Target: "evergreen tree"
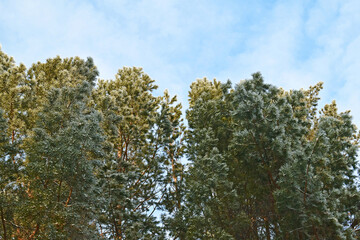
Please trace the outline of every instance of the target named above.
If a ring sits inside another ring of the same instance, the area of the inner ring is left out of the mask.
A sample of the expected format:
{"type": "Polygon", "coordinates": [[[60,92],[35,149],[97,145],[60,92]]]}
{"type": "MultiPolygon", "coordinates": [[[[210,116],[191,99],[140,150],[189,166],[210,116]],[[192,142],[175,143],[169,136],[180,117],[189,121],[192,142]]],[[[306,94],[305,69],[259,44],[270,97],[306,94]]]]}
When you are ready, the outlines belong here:
{"type": "Polygon", "coordinates": [[[360,239],[360,198],[357,153],[360,137],[348,111],[339,113],[335,101],[318,110],[319,93],[323,84],[319,83],[307,89],[287,91],[265,83],[260,73],[253,74],[252,79],[242,81],[233,88],[230,81],[223,84],[216,80],[201,79],[191,84],[189,95],[189,108],[187,112],[188,129],[181,118],[181,105],[165,91],[163,96],[154,96],[157,87],[153,80],[138,67],[120,69],[113,80],[97,80],[98,72],[91,58],[84,60],[77,57],[62,59],[58,57],[34,64],[27,70],[23,64],[19,64],[0,50],[0,239],[167,239],[280,239],[360,239]],[[185,167],[182,162],[185,152],[189,164],[185,167]]]}
{"type": "MultiPolygon", "coordinates": [[[[27,72],[24,65],[16,66],[13,59],[0,51],[0,75],[1,83],[0,100],[8,126],[6,134],[12,150],[9,157],[2,158],[2,165],[1,172],[7,175],[2,175],[2,209],[4,214],[8,239],[19,238],[53,239],[54,236],[45,231],[43,235],[39,235],[39,231],[48,230],[45,226],[38,226],[36,222],[42,222],[41,215],[53,219],[47,223],[53,227],[54,222],[65,220],[60,216],[65,216],[68,208],[58,209],[55,215],[49,212],[43,214],[45,205],[47,209],[53,210],[53,200],[51,196],[54,192],[54,188],[47,188],[47,192],[39,187],[39,181],[60,184],[59,189],[68,188],[66,181],[61,184],[59,179],[49,177],[52,173],[39,171],[36,164],[42,165],[41,158],[47,158],[44,149],[35,144],[34,138],[41,139],[39,130],[45,126],[38,123],[41,122],[46,125],[46,134],[54,134],[50,131],[57,131],[57,122],[50,118],[55,116],[60,119],[59,115],[64,114],[61,130],[69,119],[65,119],[69,116],[70,103],[65,102],[66,94],[69,101],[73,98],[74,105],[80,105],[76,101],[85,100],[79,109],[83,112],[73,113],[73,117],[77,114],[84,114],[94,110],[86,109],[89,101],[83,99],[88,99],[98,73],[90,57],[86,62],[78,58],[62,59],[58,58],[50,59],[45,63],[34,64],[27,72]],[[49,93],[56,87],[61,87],[65,85],[70,87],[66,90],[56,90],[62,93],[52,93],[53,103],[49,105],[49,93]],[[52,113],[52,107],[62,105],[69,109],[62,112],[52,113]],[[43,151],[44,156],[39,157],[40,153],[34,153],[36,147],[37,151],[43,151]],[[47,108],[47,116],[38,117],[43,114],[44,108],[47,108]],[[62,96],[63,100],[56,100],[58,95],[62,96]],[[40,179],[39,173],[43,177],[49,179],[40,179]],[[26,142],[28,146],[24,146],[22,142],[26,142]],[[87,86],[82,83],[87,82],[87,86]]],[[[88,152],[100,150],[102,141],[98,141],[88,152]]],[[[58,239],[62,239],[60,232],[66,231],[65,227],[60,231],[58,225],[55,232],[58,239]]],[[[57,151],[57,160],[52,161],[61,161],[62,152],[54,149],[46,149],[57,151]]],[[[93,122],[99,124],[96,114],[92,114],[93,122]]],[[[70,136],[63,136],[62,141],[70,140],[70,136]]],[[[57,147],[57,140],[52,139],[50,142],[57,147]]],[[[54,165],[50,172],[59,170],[54,165]]],[[[68,167],[70,166],[63,166],[63,171],[68,167]]],[[[60,193],[65,194],[68,189],[60,193]]],[[[84,155],[85,159],[91,159],[84,155]]],[[[89,179],[93,178],[90,173],[89,179]]],[[[99,134],[94,131],[94,135],[99,134]]]]}
{"type": "Polygon", "coordinates": [[[16,139],[20,138],[22,134],[20,130],[24,128],[22,113],[22,109],[21,105],[22,95],[26,88],[24,86],[26,70],[25,66],[21,64],[17,67],[13,58],[8,56],[0,50],[0,105],[4,112],[4,116],[8,121],[8,135],[13,143],[16,139]]]}
{"type": "Polygon", "coordinates": [[[97,77],[99,73],[90,56],[86,61],[78,57],[72,58],[67,58],[63,59],[58,56],[55,58],[49,59],[44,63],[39,62],[31,66],[26,75],[24,95],[22,101],[23,108],[26,113],[25,123],[27,131],[31,131],[34,128],[38,114],[47,98],[49,91],[54,88],[60,88],[66,86],[75,87],[85,81],[94,86],[97,77]]]}
{"type": "Polygon", "coordinates": [[[11,154],[12,150],[11,145],[7,136],[7,122],[5,118],[3,118],[3,110],[0,109],[0,190],[1,188],[0,197],[0,208],[1,226],[0,235],[2,239],[9,239],[8,236],[11,237],[11,231],[8,220],[11,219],[12,212],[11,211],[12,205],[10,200],[12,199],[10,194],[13,189],[12,189],[14,178],[13,162],[11,160],[11,154]]]}
{"type": "Polygon", "coordinates": [[[1,196],[1,207],[3,239],[10,239],[14,232],[14,228],[17,224],[14,219],[15,209],[18,205],[20,201],[18,197],[19,189],[21,186],[21,180],[23,171],[23,152],[20,146],[23,137],[24,125],[21,102],[24,89],[25,73],[25,66],[21,64],[18,66],[15,65],[15,61],[0,50],[0,108],[2,108],[1,115],[1,132],[0,130],[2,146],[0,165],[0,173],[1,182],[0,186],[1,196]]]}
{"type": "Polygon", "coordinates": [[[232,90],[230,83],[222,84],[216,81],[200,80],[192,84],[190,94],[190,108],[187,114],[189,129],[187,136],[188,157],[191,163],[186,179],[186,194],[183,210],[172,219],[171,235],[182,239],[352,239],[356,236],[357,218],[359,210],[359,193],[355,182],[357,166],[356,155],[358,144],[355,128],[348,113],[337,114],[335,104],[327,105],[320,112],[316,109],[321,83],[305,91],[286,91],[264,83],[262,76],[256,72],[251,80],[244,80],[232,90]]]}
{"type": "Polygon", "coordinates": [[[20,218],[23,224],[20,236],[29,239],[98,239],[95,224],[96,191],[96,180],[93,173],[95,165],[99,165],[102,154],[102,144],[104,140],[99,124],[101,117],[97,112],[87,106],[92,88],[90,84],[85,81],[76,87],[66,87],[53,89],[39,114],[39,118],[31,136],[26,141],[27,162],[26,167],[26,177],[23,182],[27,186],[26,193],[26,200],[22,207],[20,218]]]}
{"type": "Polygon", "coordinates": [[[308,141],[302,144],[304,150],[302,154],[291,159],[288,164],[283,166],[281,170],[281,178],[279,182],[280,189],[277,193],[279,210],[284,215],[282,225],[285,236],[302,239],[355,239],[355,230],[359,223],[357,219],[359,208],[360,196],[356,184],[356,171],[357,167],[356,156],[357,147],[355,126],[352,124],[349,112],[337,113],[336,105],[334,101],[333,103],[322,108],[320,116],[315,118],[316,124],[310,132],[312,133],[308,141]]]}
{"type": "Polygon", "coordinates": [[[262,238],[271,239],[275,236],[279,236],[281,229],[279,223],[281,217],[278,212],[275,196],[275,192],[280,188],[278,182],[280,177],[279,172],[282,166],[287,163],[290,159],[303,154],[302,149],[301,140],[306,133],[309,125],[306,119],[307,110],[303,107],[305,106],[304,96],[301,91],[295,91],[285,92],[273,86],[264,83],[261,74],[254,74],[252,79],[243,83],[238,85],[235,91],[235,95],[234,118],[238,126],[232,146],[242,166],[241,168],[250,183],[248,188],[242,190],[248,192],[250,200],[247,200],[253,203],[247,216],[252,220],[252,231],[254,234],[253,238],[262,238]]]}
{"type": "Polygon", "coordinates": [[[231,122],[229,113],[230,88],[230,83],[225,84],[221,84],[217,81],[210,82],[206,79],[202,79],[192,84],[190,94],[190,109],[187,113],[187,116],[190,129],[186,136],[188,156],[189,160],[193,162],[187,174],[185,185],[186,193],[184,205],[171,222],[171,235],[180,239],[231,239],[231,233],[234,231],[242,231],[245,223],[243,220],[243,215],[236,200],[238,196],[236,192],[232,190],[232,184],[229,180],[229,169],[226,163],[226,149],[231,137],[231,122]],[[228,213],[233,211],[237,213],[236,220],[228,222],[228,213]],[[218,200],[223,198],[223,202],[218,200]]]}
{"type": "Polygon", "coordinates": [[[176,168],[178,164],[174,156],[175,146],[171,146],[179,136],[177,127],[180,123],[179,118],[180,106],[173,108],[169,106],[177,99],[170,100],[168,95],[165,96],[165,103],[163,97],[154,97],[151,92],[157,88],[152,79],[139,68],[122,68],[118,73],[113,81],[99,81],[98,88],[93,92],[94,103],[97,109],[102,112],[104,119],[102,126],[107,136],[108,145],[112,145],[112,150],[108,154],[103,171],[99,173],[99,177],[103,191],[102,195],[104,203],[98,223],[103,235],[116,239],[145,239],[164,238],[164,232],[159,225],[158,221],[153,214],[156,209],[160,207],[168,182],[166,175],[167,166],[171,164],[176,168]]]}

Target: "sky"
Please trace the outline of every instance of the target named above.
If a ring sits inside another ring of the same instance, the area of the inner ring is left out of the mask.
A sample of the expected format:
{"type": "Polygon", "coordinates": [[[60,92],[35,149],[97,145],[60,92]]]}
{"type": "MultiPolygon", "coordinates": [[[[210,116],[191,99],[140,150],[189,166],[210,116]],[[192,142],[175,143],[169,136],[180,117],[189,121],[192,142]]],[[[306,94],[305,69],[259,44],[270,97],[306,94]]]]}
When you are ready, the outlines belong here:
{"type": "Polygon", "coordinates": [[[359,77],[360,65],[360,0],[321,0],[317,1],[301,0],[292,1],[254,0],[188,0],[177,1],[167,0],[87,0],[59,0],[55,1],[37,0],[0,0],[0,43],[4,52],[29,67],[33,63],[57,56],[66,57],[79,56],[83,58],[92,57],[100,72],[100,78],[107,79],[113,78],[119,68],[126,66],[142,67],[151,78],[155,79],[160,91],[168,89],[171,95],[176,95],[186,109],[190,83],[197,79],[205,77],[222,81],[229,79],[234,83],[251,78],[252,73],[260,71],[266,82],[287,89],[295,89],[306,88],[320,81],[324,82],[324,88],[321,94],[321,105],[328,103],[335,99],[341,111],[351,110],[355,123],[360,127],[360,81],[359,77]]]}

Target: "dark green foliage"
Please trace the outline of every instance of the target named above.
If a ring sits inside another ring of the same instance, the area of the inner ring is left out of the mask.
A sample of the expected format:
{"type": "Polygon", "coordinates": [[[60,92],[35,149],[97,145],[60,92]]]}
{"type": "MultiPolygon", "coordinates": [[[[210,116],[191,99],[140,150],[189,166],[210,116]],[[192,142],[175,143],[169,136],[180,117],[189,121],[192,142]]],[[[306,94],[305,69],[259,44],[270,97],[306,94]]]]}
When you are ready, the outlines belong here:
{"type": "Polygon", "coordinates": [[[242,81],[233,88],[230,81],[224,84],[216,80],[210,81],[205,78],[192,83],[187,114],[188,128],[183,124],[181,105],[165,91],[163,96],[155,96],[153,92],[157,87],[152,79],[139,68],[121,68],[112,80],[97,80],[98,72],[91,58],[84,60],[77,57],[62,59],[58,57],[34,64],[28,70],[21,63],[18,67],[14,61],[0,50],[0,239],[254,239],[360,239],[360,201],[357,153],[360,137],[348,112],[338,113],[335,101],[318,110],[319,93],[323,83],[312,86],[307,90],[287,91],[265,83],[260,73],[253,74],[252,79],[242,81]]]}
{"type": "Polygon", "coordinates": [[[93,174],[93,170],[96,163],[102,155],[102,144],[104,140],[99,124],[101,119],[100,114],[86,107],[92,88],[85,82],[75,87],[66,87],[59,89],[53,89],[49,95],[48,100],[39,114],[39,118],[31,136],[26,140],[27,166],[25,184],[27,184],[28,199],[25,204],[22,218],[29,216],[37,216],[27,223],[28,227],[42,228],[37,235],[37,239],[92,239],[95,235],[95,226],[91,226],[94,219],[96,195],[95,184],[96,180],[93,174]]]}
{"type": "MultiPolygon", "coordinates": [[[[355,127],[351,122],[351,118],[348,113],[325,112],[329,108],[329,104],[323,113],[318,119],[318,123],[316,127],[314,137],[304,145],[304,150],[302,155],[292,159],[288,164],[282,168],[282,175],[280,183],[281,189],[277,192],[279,209],[285,214],[283,225],[285,229],[303,237],[316,236],[320,238],[333,239],[354,239],[354,227],[357,225],[353,218],[358,214],[360,197],[356,187],[355,179],[356,159],[356,153],[357,147],[354,140],[355,127]],[[297,220],[290,215],[298,215],[297,220]]],[[[332,107],[336,107],[333,102],[332,107]]]]}
{"type": "Polygon", "coordinates": [[[157,228],[156,220],[153,216],[149,216],[148,212],[158,200],[158,183],[161,171],[158,153],[158,144],[155,137],[151,131],[155,126],[159,99],[152,96],[151,92],[155,87],[152,80],[139,69],[125,68],[119,71],[115,81],[100,81],[98,89],[94,93],[94,99],[97,107],[103,114],[105,118],[103,127],[108,136],[108,141],[113,147],[106,160],[104,169],[100,173],[102,177],[101,186],[104,203],[99,225],[106,234],[113,238],[119,239],[125,237],[131,239],[150,238],[151,235],[161,235],[161,229],[157,228]]]}
{"type": "Polygon", "coordinates": [[[151,92],[158,87],[152,83],[155,82],[139,68],[124,68],[119,70],[114,81],[99,81],[98,88],[93,92],[94,103],[97,109],[103,113],[104,119],[102,126],[107,135],[107,143],[112,146],[112,150],[107,155],[104,167],[99,173],[103,204],[98,224],[104,234],[116,239],[145,239],[164,238],[164,232],[158,221],[154,216],[154,212],[161,206],[173,173],[179,165],[177,158],[181,151],[181,144],[174,146],[181,134],[180,121],[180,106],[170,106],[175,103],[176,99],[171,99],[167,93],[162,97],[154,97],[151,92]]]}
{"type": "Polygon", "coordinates": [[[25,80],[23,93],[24,97],[22,99],[22,105],[26,113],[25,121],[27,130],[30,131],[34,126],[39,112],[51,89],[56,88],[60,88],[64,86],[76,87],[78,84],[82,84],[83,81],[87,82],[92,86],[94,86],[98,72],[91,58],[89,58],[85,61],[78,57],[62,59],[59,56],[53,59],[49,59],[44,63],[39,63],[33,64],[31,68],[27,72],[26,80],[25,80]]]}
{"type": "Polygon", "coordinates": [[[211,82],[205,79],[192,84],[190,94],[190,108],[187,114],[190,129],[187,135],[188,155],[191,165],[186,178],[186,194],[183,211],[179,212],[172,220],[172,235],[185,239],[354,239],[358,228],[359,194],[355,181],[357,165],[356,158],[357,144],[355,128],[348,113],[337,113],[335,104],[327,105],[321,112],[316,109],[321,83],[307,91],[286,91],[264,83],[261,75],[256,72],[251,80],[245,80],[232,89],[230,83],[221,84],[215,80],[211,82]]]}
{"type": "Polygon", "coordinates": [[[0,233],[2,237],[3,236],[5,240],[7,236],[11,236],[12,233],[6,221],[12,214],[11,208],[13,207],[12,201],[13,199],[12,195],[13,191],[14,182],[16,179],[14,175],[14,164],[11,160],[11,154],[13,150],[6,133],[8,128],[6,119],[3,116],[3,111],[4,110],[0,109],[0,190],[1,188],[0,197],[0,207],[1,229],[0,233]]]}
{"type": "Polygon", "coordinates": [[[13,58],[9,57],[0,50],[0,122],[0,168],[0,193],[1,199],[0,208],[2,226],[0,232],[0,236],[5,239],[9,239],[15,233],[13,218],[17,213],[16,208],[18,205],[19,200],[18,196],[21,185],[21,181],[23,170],[23,151],[20,146],[22,139],[22,131],[24,126],[21,108],[21,97],[24,89],[23,84],[25,77],[25,65],[16,66],[13,58]]]}

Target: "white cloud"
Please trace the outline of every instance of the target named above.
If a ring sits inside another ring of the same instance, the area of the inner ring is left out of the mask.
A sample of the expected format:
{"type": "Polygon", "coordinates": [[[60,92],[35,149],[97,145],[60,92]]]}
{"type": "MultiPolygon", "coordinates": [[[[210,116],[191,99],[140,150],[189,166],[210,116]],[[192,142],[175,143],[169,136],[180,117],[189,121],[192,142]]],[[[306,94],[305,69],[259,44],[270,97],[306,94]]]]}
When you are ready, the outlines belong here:
{"type": "Polygon", "coordinates": [[[271,11],[270,18],[261,26],[262,30],[256,35],[250,36],[247,50],[234,56],[231,64],[218,75],[222,79],[228,76],[235,81],[245,78],[249,78],[252,72],[261,71],[266,81],[287,88],[305,88],[320,81],[324,82],[324,89],[321,95],[324,99],[321,103],[329,102],[333,99],[336,99],[341,111],[351,109],[356,123],[360,127],[360,109],[357,105],[360,101],[360,96],[357,92],[360,86],[360,81],[357,77],[357,72],[360,67],[360,60],[358,56],[360,52],[360,29],[356,26],[360,26],[360,1],[320,1],[313,5],[279,2],[271,11]]]}
{"type": "Polygon", "coordinates": [[[112,78],[121,66],[140,66],[155,80],[162,90],[168,88],[171,94],[177,94],[186,107],[187,93],[191,82],[204,76],[216,77],[220,80],[232,79],[234,83],[248,77],[255,71],[261,71],[268,82],[287,88],[305,88],[319,81],[325,81],[325,88],[322,95],[325,100],[337,99],[341,109],[352,109],[358,126],[360,118],[359,102],[357,72],[360,67],[359,56],[360,16],[360,2],[356,0],[351,1],[321,0],[316,2],[288,1],[279,1],[273,4],[266,1],[254,1],[250,3],[198,1],[163,1],[159,0],[125,1],[106,0],[86,1],[5,0],[0,2],[0,41],[5,52],[15,57],[16,60],[27,64],[58,55],[65,57],[77,55],[83,57],[92,56],[99,68],[102,78],[112,78]]]}

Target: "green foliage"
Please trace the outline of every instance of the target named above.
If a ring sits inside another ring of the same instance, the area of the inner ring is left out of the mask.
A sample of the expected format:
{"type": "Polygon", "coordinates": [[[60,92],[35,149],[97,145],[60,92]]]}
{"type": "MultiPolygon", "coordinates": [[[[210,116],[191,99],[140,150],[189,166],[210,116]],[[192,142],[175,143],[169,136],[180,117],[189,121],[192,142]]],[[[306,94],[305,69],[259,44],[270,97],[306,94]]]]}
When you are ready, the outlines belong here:
{"type": "Polygon", "coordinates": [[[11,236],[11,232],[5,219],[8,219],[12,214],[11,208],[14,206],[11,203],[12,197],[11,195],[13,191],[12,187],[14,182],[14,174],[13,163],[11,160],[11,154],[13,150],[11,144],[10,144],[6,133],[8,127],[6,119],[3,116],[3,110],[0,109],[0,177],[0,190],[1,188],[0,196],[0,206],[1,228],[1,232],[5,239],[7,235],[11,236]]]}
{"type": "Polygon", "coordinates": [[[335,101],[319,110],[318,103],[322,82],[305,90],[287,91],[265,83],[260,73],[253,74],[252,79],[242,81],[233,87],[230,81],[224,83],[214,80],[200,79],[190,85],[189,108],[186,112],[188,127],[183,122],[181,104],[166,91],[160,96],[154,96],[155,82],[140,68],[121,68],[112,80],[97,80],[98,72],[91,58],[86,59],[58,57],[34,64],[27,70],[23,64],[16,65],[13,59],[0,51],[0,239],[255,239],[360,239],[360,201],[357,153],[360,137],[348,111],[339,114],[335,101]]]}
{"type": "Polygon", "coordinates": [[[23,158],[23,151],[20,146],[22,138],[22,130],[24,129],[24,125],[22,111],[21,100],[23,89],[23,84],[25,77],[25,65],[16,66],[14,60],[0,50],[0,123],[0,193],[1,199],[0,208],[2,226],[0,231],[0,235],[5,239],[13,235],[15,223],[11,221],[16,211],[13,209],[17,208],[19,188],[21,184],[23,158]]]}
{"type": "Polygon", "coordinates": [[[27,165],[25,183],[28,187],[27,191],[28,197],[23,207],[24,211],[21,217],[29,228],[36,226],[35,230],[39,228],[36,239],[93,239],[96,234],[92,222],[94,218],[96,198],[95,179],[93,170],[102,155],[102,144],[104,140],[99,124],[101,118],[99,114],[86,106],[92,88],[85,82],[75,87],[66,87],[59,89],[53,89],[49,95],[48,100],[39,114],[39,118],[31,136],[26,141],[25,148],[27,155],[27,165]],[[32,219],[28,216],[37,216],[32,219]]]}
{"type": "Polygon", "coordinates": [[[12,142],[22,134],[17,130],[24,128],[23,118],[21,114],[22,104],[22,96],[26,88],[24,87],[25,77],[25,73],[26,69],[23,64],[16,66],[13,58],[9,57],[4,53],[0,50],[0,105],[4,112],[4,117],[9,120],[8,123],[8,135],[12,138],[12,142]]]}
{"type": "Polygon", "coordinates": [[[216,81],[200,80],[192,84],[190,94],[190,108],[187,113],[190,131],[186,134],[188,157],[191,163],[186,179],[186,193],[183,210],[177,213],[172,220],[172,235],[184,239],[354,239],[358,228],[359,194],[355,181],[357,168],[356,153],[358,146],[355,127],[352,123],[348,112],[338,114],[335,103],[325,106],[320,112],[316,109],[321,83],[305,91],[286,91],[264,83],[262,76],[257,72],[252,79],[243,81],[232,90],[230,83],[221,84],[216,81]]]}
{"type": "Polygon", "coordinates": [[[334,102],[330,105],[326,105],[319,117],[316,121],[318,122],[316,129],[311,129],[315,136],[310,140],[303,144],[304,148],[303,153],[297,157],[292,159],[289,163],[282,168],[282,177],[279,184],[281,188],[277,193],[279,209],[285,214],[283,225],[285,229],[295,234],[306,238],[310,236],[315,236],[319,238],[332,239],[353,239],[355,226],[358,224],[354,219],[357,215],[359,211],[358,203],[360,200],[360,196],[355,183],[357,165],[356,156],[357,147],[355,143],[354,135],[356,131],[348,112],[344,113],[337,113],[336,105],[334,102]],[[298,215],[297,219],[292,216],[298,215]]]}
{"type": "Polygon", "coordinates": [[[85,81],[94,86],[98,72],[91,58],[89,58],[85,61],[78,57],[62,59],[58,56],[56,58],[48,59],[45,64],[39,62],[35,64],[27,71],[22,103],[23,107],[26,111],[26,117],[25,121],[27,130],[31,130],[35,125],[38,114],[47,98],[49,91],[54,88],[60,88],[64,86],[68,86],[75,87],[85,81]]]}
{"type": "Polygon", "coordinates": [[[97,109],[103,113],[104,119],[102,126],[107,135],[107,144],[112,146],[112,150],[108,153],[104,168],[99,173],[104,205],[98,223],[105,235],[118,239],[141,239],[164,238],[164,231],[159,226],[158,221],[153,215],[154,211],[161,207],[164,195],[171,179],[171,174],[177,170],[179,163],[175,157],[182,148],[173,145],[181,135],[180,116],[180,105],[173,107],[176,99],[171,99],[166,92],[164,97],[154,97],[151,92],[157,88],[152,79],[139,68],[124,68],[119,70],[113,81],[99,81],[98,88],[93,92],[94,103],[97,109]]]}

